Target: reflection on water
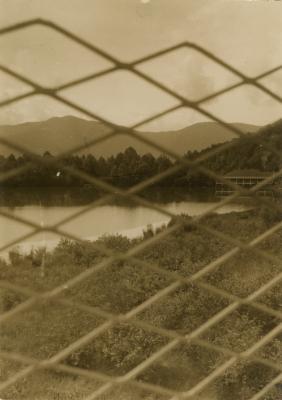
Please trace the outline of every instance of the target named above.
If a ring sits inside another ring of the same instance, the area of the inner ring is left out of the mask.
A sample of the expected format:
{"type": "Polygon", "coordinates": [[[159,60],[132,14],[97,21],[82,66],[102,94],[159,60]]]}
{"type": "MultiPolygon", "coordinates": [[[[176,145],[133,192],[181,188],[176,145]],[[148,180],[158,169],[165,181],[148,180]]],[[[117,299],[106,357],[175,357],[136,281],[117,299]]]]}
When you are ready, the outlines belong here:
{"type": "MultiPolygon", "coordinates": [[[[129,237],[134,237],[139,236],[147,225],[159,226],[170,221],[170,216],[155,210],[146,208],[141,206],[131,207],[116,205],[104,205],[93,209],[60,226],[61,229],[75,236],[86,239],[94,239],[105,234],[110,234],[121,233],[129,237]]],[[[81,206],[64,207],[28,206],[11,208],[7,207],[0,207],[1,211],[8,212],[13,216],[39,224],[43,227],[58,223],[72,215],[80,212],[85,207],[81,206]]],[[[23,236],[29,234],[33,228],[7,218],[0,215],[0,248],[23,236]]],[[[161,205],[164,210],[169,213],[178,214],[184,213],[192,216],[199,215],[208,210],[212,207],[216,206],[217,202],[183,201],[181,202],[173,202],[161,205]]],[[[47,245],[47,247],[53,246],[60,239],[53,232],[45,232],[34,236],[25,238],[22,241],[29,244],[27,249],[34,245],[47,245]]],[[[228,204],[215,211],[221,213],[226,213],[232,211],[243,211],[247,207],[241,204],[228,204]]]]}
{"type": "MultiPolygon", "coordinates": [[[[0,188],[0,206],[7,206],[12,207],[36,205],[42,205],[50,207],[57,206],[67,206],[86,205],[98,199],[107,194],[89,184],[85,184],[77,187],[19,187],[15,188],[11,187],[0,188]]],[[[192,192],[186,188],[180,187],[167,187],[153,187],[147,188],[140,193],[140,195],[150,201],[165,204],[171,202],[178,202],[188,200],[203,201],[212,200],[214,196],[214,192],[213,188],[207,188],[192,192]]],[[[108,201],[108,204],[130,206],[135,206],[135,203],[127,198],[114,197],[112,201],[108,201]]]]}

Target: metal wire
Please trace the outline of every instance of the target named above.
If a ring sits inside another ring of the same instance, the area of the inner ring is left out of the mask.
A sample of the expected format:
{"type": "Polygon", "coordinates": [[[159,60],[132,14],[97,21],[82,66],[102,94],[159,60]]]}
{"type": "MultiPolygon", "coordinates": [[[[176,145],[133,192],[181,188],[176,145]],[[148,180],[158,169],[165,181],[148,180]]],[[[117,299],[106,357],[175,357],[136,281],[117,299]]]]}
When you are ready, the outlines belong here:
{"type": "MultiPolygon", "coordinates": [[[[0,286],[28,296],[26,300],[0,316],[0,323],[16,317],[36,306],[40,302],[53,300],[59,304],[68,305],[90,313],[104,320],[101,324],[48,359],[36,360],[15,352],[0,351],[0,358],[21,362],[28,365],[0,384],[1,391],[7,388],[35,371],[42,369],[67,372],[102,381],[102,385],[84,399],[93,400],[117,385],[132,385],[136,387],[149,390],[153,393],[167,395],[172,400],[192,398],[224,374],[226,370],[240,360],[252,360],[276,370],[278,375],[248,400],[259,400],[282,380],[282,367],[278,363],[258,356],[257,352],[279,334],[282,330],[281,322],[248,349],[237,353],[224,347],[213,344],[201,337],[204,332],[229,316],[242,305],[246,305],[278,319],[282,320],[282,313],[258,302],[258,298],[280,282],[282,278],[281,272],[243,299],[200,279],[235,256],[241,251],[248,250],[260,258],[271,262],[281,269],[281,258],[257,247],[261,243],[282,228],[282,222],[278,223],[247,243],[242,242],[214,228],[204,225],[204,218],[208,215],[242,195],[251,196],[259,204],[281,210],[281,206],[257,195],[258,191],[274,179],[282,176],[282,169],[251,188],[246,189],[203,166],[202,162],[234,146],[233,142],[225,143],[209,150],[192,162],[163,146],[143,137],[136,129],[145,124],[184,107],[192,109],[227,128],[243,142],[247,140],[241,130],[229,124],[203,108],[202,104],[244,85],[251,85],[281,104],[281,97],[262,84],[260,80],[280,70],[282,66],[278,66],[255,77],[249,77],[209,51],[194,43],[184,42],[126,64],[101,49],[51,21],[40,19],[34,19],[0,29],[1,36],[37,25],[46,27],[109,61],[113,66],[102,71],[53,87],[44,87],[10,68],[0,64],[0,70],[31,88],[23,94],[12,97],[0,102],[1,107],[8,106],[23,99],[38,95],[44,95],[105,124],[110,130],[100,137],[93,139],[90,143],[72,148],[51,159],[42,158],[20,144],[16,144],[0,137],[0,142],[11,149],[27,153],[31,159],[24,166],[0,174],[0,183],[31,169],[35,165],[52,165],[105,191],[106,195],[53,225],[43,227],[37,223],[0,209],[0,215],[20,223],[32,229],[29,233],[2,246],[0,252],[41,232],[47,231],[72,240],[83,242],[81,238],[62,229],[64,225],[117,197],[128,198],[136,204],[155,210],[170,218],[177,216],[158,205],[143,198],[140,194],[144,189],[185,168],[202,173],[223,183],[235,192],[213,205],[200,215],[188,221],[177,220],[176,225],[168,226],[160,232],[136,245],[125,253],[110,250],[101,244],[93,243],[93,247],[104,255],[104,259],[51,290],[39,293],[5,280],[0,280],[0,286]],[[157,114],[151,116],[132,126],[122,128],[97,114],[64,97],[65,90],[120,70],[126,70],[175,99],[178,104],[157,114]],[[64,165],[63,158],[93,145],[107,141],[121,134],[125,134],[169,156],[178,163],[163,171],[126,190],[118,188],[76,168],[64,165]],[[65,295],[66,291],[84,281],[95,273],[113,264],[117,260],[130,260],[141,267],[158,272],[170,280],[168,285],[126,313],[118,315],[82,304],[75,299],[65,295]],[[168,340],[166,344],[124,375],[119,377],[113,377],[97,371],[81,369],[61,363],[71,354],[111,328],[128,321],[133,325],[161,335],[168,340]],[[187,99],[143,72],[138,68],[141,64],[184,48],[193,49],[227,70],[241,80],[237,83],[226,87],[195,101],[187,99]],[[139,254],[183,226],[193,226],[218,238],[233,247],[224,254],[209,263],[189,277],[184,277],[177,273],[168,271],[151,262],[138,258],[139,254]],[[186,334],[182,334],[155,326],[138,318],[139,314],[184,285],[192,283],[204,290],[228,300],[229,304],[193,331],[186,334]],[[156,361],[183,342],[193,343],[226,356],[226,360],[187,392],[172,390],[157,384],[140,381],[137,377],[156,361]]],[[[254,135],[246,141],[262,144],[282,161],[281,152],[258,136],[254,135]]]]}

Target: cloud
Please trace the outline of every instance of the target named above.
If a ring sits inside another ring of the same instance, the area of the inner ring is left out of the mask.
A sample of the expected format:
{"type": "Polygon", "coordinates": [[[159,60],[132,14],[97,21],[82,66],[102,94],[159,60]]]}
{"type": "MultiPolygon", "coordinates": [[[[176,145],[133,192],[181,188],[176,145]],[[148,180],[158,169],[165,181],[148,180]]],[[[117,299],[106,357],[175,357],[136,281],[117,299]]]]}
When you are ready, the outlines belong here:
{"type": "MultiPolygon", "coordinates": [[[[53,3],[42,0],[0,0],[0,22],[2,26],[32,18],[40,18],[51,19],[123,61],[131,61],[156,51],[186,40],[200,44],[247,74],[255,75],[280,63],[282,52],[281,42],[282,38],[281,24],[282,8],[277,2],[255,2],[212,0],[151,0],[147,5],[138,0],[83,0],[83,8],[80,0],[57,0],[53,3]]],[[[101,67],[97,58],[91,54],[87,55],[75,46],[71,46],[62,40],[57,40],[52,32],[39,28],[32,30],[26,30],[0,39],[2,62],[30,76],[48,86],[93,72],[101,67]]],[[[148,71],[188,98],[197,98],[234,82],[234,77],[212,65],[207,59],[201,60],[199,56],[181,54],[165,64],[158,63],[148,71]]],[[[18,119],[40,118],[51,110],[56,111],[53,107],[49,107],[47,100],[41,102],[41,107],[33,106],[20,108],[11,107],[10,116],[7,108],[2,114],[7,120],[18,119]]],[[[6,97],[14,92],[13,84],[4,83],[6,97]]],[[[272,116],[272,104],[264,102],[264,113],[272,116]]],[[[255,105],[258,99],[250,93],[248,101],[255,105]]],[[[238,102],[241,113],[245,117],[245,111],[238,102]]],[[[96,96],[103,94],[93,92],[93,102],[96,96]]],[[[231,113],[223,106],[227,116],[231,113]]],[[[59,115],[62,110],[58,107],[59,115]]],[[[253,117],[259,119],[259,115],[253,117]]]]}

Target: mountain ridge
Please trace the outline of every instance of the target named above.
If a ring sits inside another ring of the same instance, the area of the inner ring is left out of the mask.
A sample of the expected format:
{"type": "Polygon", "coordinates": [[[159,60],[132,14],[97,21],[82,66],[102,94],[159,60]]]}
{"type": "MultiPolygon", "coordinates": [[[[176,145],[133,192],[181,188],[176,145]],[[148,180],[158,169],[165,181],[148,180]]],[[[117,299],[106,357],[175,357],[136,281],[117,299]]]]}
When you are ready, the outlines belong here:
{"type": "MultiPolygon", "coordinates": [[[[97,139],[110,132],[110,128],[101,122],[93,120],[82,119],[72,116],[65,116],[63,117],[53,117],[45,121],[33,122],[26,122],[15,125],[4,125],[0,126],[0,137],[18,145],[20,144],[29,150],[42,155],[46,150],[55,155],[83,145],[87,146],[93,139],[97,139]]],[[[178,130],[138,132],[140,136],[181,155],[188,151],[201,150],[211,145],[225,142],[237,137],[231,131],[215,122],[199,122],[178,130]]],[[[88,147],[78,154],[86,154],[91,153],[96,156],[102,156],[107,157],[115,155],[129,147],[134,147],[139,154],[144,154],[150,152],[155,155],[161,154],[160,151],[124,133],[93,146],[88,147]]],[[[240,123],[234,123],[229,125],[239,128],[245,133],[252,133],[257,131],[260,127],[255,125],[240,123]]],[[[19,152],[9,149],[0,143],[0,154],[5,155],[12,153],[19,154],[19,152]]]]}

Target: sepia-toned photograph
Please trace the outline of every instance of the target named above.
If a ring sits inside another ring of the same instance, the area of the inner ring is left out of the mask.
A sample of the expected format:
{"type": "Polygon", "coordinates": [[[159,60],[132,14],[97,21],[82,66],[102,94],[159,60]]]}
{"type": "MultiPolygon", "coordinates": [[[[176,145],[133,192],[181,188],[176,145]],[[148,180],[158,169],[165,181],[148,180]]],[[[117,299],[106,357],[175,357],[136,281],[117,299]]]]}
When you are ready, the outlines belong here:
{"type": "Polygon", "coordinates": [[[282,400],[282,0],[0,0],[0,400],[282,400]]]}

